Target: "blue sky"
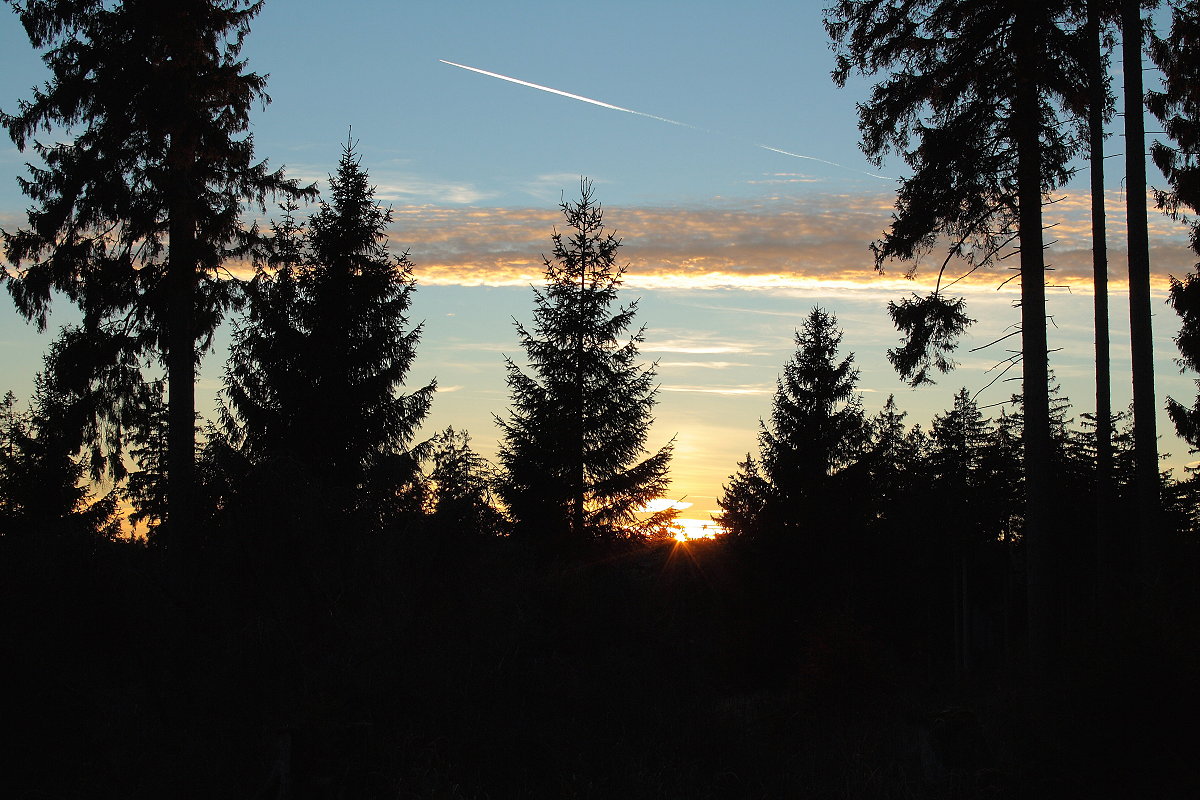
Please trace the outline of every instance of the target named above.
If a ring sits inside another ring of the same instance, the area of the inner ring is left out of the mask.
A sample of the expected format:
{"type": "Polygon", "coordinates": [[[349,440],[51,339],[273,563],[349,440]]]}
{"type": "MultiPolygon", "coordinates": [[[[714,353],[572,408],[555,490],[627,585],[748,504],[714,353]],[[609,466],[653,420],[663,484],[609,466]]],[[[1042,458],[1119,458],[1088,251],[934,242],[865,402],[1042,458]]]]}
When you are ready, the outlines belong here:
{"type": "MultiPolygon", "coordinates": [[[[659,361],[660,399],[650,447],[678,437],[673,495],[695,503],[684,515],[705,518],[737,460],[754,447],[758,418],[768,415],[775,378],[792,352],[792,332],[815,303],[835,312],[845,329],[844,350],[856,352],[866,408],[877,411],[892,392],[910,421],[926,426],[959,386],[980,390],[1003,351],[965,352],[1004,333],[1017,320],[1015,286],[995,289],[1008,273],[1001,267],[966,286],[970,313],[980,321],[962,349],[962,368],[933,387],[912,391],[897,381],[883,354],[897,339],[883,311],[886,300],[918,288],[893,275],[874,276],[867,246],[886,226],[895,183],[877,178],[857,147],[855,103],[866,95],[862,80],[839,91],[829,79],[832,59],[816,2],[602,2],[579,6],[537,3],[268,0],[244,50],[252,69],[268,74],[272,104],[253,118],[258,153],[303,179],[321,180],[333,169],[349,128],[382,199],[395,208],[394,246],[411,251],[419,284],[411,319],[426,325],[411,385],[436,377],[441,386],[427,432],[449,425],[469,430],[480,452],[493,454],[497,435],[491,416],[506,411],[503,355],[521,356],[512,322],[531,318],[532,293],[561,199],[577,194],[580,175],[593,179],[610,227],[625,238],[626,300],[640,298],[639,321],[647,326],[644,354],[659,361]],[[443,59],[680,122],[675,125],[558,96],[444,64],[443,59]],[[843,165],[790,157],[758,144],[843,165]]],[[[1078,413],[1092,409],[1090,295],[1085,191],[1072,184],[1052,210],[1059,242],[1049,253],[1065,289],[1051,291],[1053,368],[1078,413]]],[[[1163,275],[1183,273],[1193,262],[1178,226],[1154,215],[1159,393],[1187,399],[1195,388],[1173,365],[1176,318],[1161,301],[1163,275]]],[[[10,109],[45,75],[12,14],[0,12],[0,108],[10,109]]],[[[47,339],[0,308],[0,384],[26,396],[47,339]]],[[[15,184],[25,156],[0,143],[0,225],[14,226],[26,204],[15,184]]],[[[1115,406],[1129,402],[1125,294],[1113,296],[1115,406]]],[[[1121,158],[1108,159],[1113,280],[1121,281],[1121,158]]],[[[224,338],[206,359],[197,398],[206,413],[218,388],[224,338]]],[[[1012,382],[994,386],[978,398],[981,404],[998,403],[1020,388],[1012,382]]],[[[1172,465],[1193,458],[1160,422],[1172,465]]],[[[894,158],[881,172],[898,176],[902,165],[894,158]]]]}

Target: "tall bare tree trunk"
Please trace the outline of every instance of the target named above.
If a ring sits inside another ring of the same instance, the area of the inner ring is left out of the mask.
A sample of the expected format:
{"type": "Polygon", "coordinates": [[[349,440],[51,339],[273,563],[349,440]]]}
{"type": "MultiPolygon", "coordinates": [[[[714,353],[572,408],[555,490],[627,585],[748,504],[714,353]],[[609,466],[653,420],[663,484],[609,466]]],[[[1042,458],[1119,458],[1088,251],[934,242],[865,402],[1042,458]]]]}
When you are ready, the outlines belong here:
{"type": "Polygon", "coordinates": [[[1096,567],[1095,586],[1096,598],[1102,610],[1111,604],[1114,578],[1114,547],[1111,520],[1112,499],[1114,492],[1112,443],[1111,375],[1110,356],[1108,273],[1104,187],[1104,113],[1107,102],[1106,79],[1102,58],[1101,24],[1098,9],[1099,0],[1089,0],[1087,8],[1088,43],[1091,50],[1088,66],[1089,100],[1088,106],[1091,212],[1093,249],[1096,404],[1095,436],[1096,440],[1096,567]]]}
{"type": "Polygon", "coordinates": [[[195,132],[178,129],[172,136],[167,159],[168,167],[172,173],[172,197],[170,203],[167,285],[167,346],[165,355],[168,387],[167,482],[168,530],[173,540],[189,542],[194,518],[195,448],[195,355],[194,310],[196,287],[196,200],[190,176],[198,145],[195,132]]]}
{"type": "Polygon", "coordinates": [[[581,231],[583,242],[580,270],[580,278],[577,326],[575,348],[576,392],[576,459],[574,480],[572,518],[573,538],[578,542],[584,541],[585,519],[585,493],[586,477],[585,466],[586,446],[585,423],[586,419],[585,406],[584,341],[586,289],[587,249],[587,229],[581,231]]]}
{"type": "Polygon", "coordinates": [[[1145,144],[1142,63],[1143,38],[1140,0],[1122,0],[1122,57],[1124,77],[1124,109],[1130,318],[1138,520],[1137,533],[1143,577],[1148,579],[1156,562],[1155,531],[1160,502],[1155,397],[1146,190],[1145,144]]]}
{"type": "Polygon", "coordinates": [[[1023,434],[1026,481],[1026,546],[1030,667],[1036,675],[1048,676],[1055,662],[1054,651],[1058,636],[1054,533],[1048,522],[1049,511],[1050,459],[1047,334],[1042,218],[1041,142],[1039,137],[1041,105],[1036,81],[1040,68],[1032,3],[1026,3],[1015,18],[1015,37],[1018,81],[1014,103],[1014,123],[1018,162],[1017,173],[1021,283],[1021,305],[1024,426],[1023,434]]]}

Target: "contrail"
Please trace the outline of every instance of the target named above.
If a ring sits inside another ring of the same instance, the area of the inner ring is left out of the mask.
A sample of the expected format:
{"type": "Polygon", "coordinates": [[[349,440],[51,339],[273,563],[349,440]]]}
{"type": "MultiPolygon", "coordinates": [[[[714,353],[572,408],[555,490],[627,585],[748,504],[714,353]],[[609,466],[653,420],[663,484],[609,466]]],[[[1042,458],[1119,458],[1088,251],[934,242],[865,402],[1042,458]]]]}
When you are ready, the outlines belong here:
{"type": "Polygon", "coordinates": [[[876,178],[886,180],[895,180],[891,177],[861,170],[834,162],[816,157],[799,154],[794,153],[770,146],[755,142],[755,146],[770,151],[795,158],[813,161],[833,166],[876,178]]]}
{"type": "Polygon", "coordinates": [[[532,88],[606,108],[653,119],[675,125],[690,128],[696,128],[689,124],[619,106],[594,99],[570,93],[549,87],[469,66],[440,59],[439,62],[531,88],[532,88]]]}
{"type": "MultiPolygon", "coordinates": [[[[714,133],[690,124],[616,105],[534,83],[503,75],[478,68],[441,59],[441,63],[520,85],[613,110],[648,118],[686,128],[714,133]]],[[[883,180],[895,180],[891,177],[868,172],[820,158],[795,153],[758,143],[746,142],[760,148],[793,158],[814,161],[883,180]]]]}

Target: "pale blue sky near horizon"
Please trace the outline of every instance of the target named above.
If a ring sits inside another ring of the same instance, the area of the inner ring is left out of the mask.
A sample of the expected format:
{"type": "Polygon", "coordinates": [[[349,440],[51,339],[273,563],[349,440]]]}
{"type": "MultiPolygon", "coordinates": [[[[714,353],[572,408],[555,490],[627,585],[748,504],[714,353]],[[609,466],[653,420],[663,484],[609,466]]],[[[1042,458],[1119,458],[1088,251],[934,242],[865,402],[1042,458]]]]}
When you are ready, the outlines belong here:
{"type": "MultiPolygon", "coordinates": [[[[1012,285],[998,293],[1005,266],[969,289],[970,313],[980,321],[963,346],[959,371],[915,392],[898,381],[883,354],[897,340],[882,307],[907,289],[896,275],[875,277],[867,247],[886,225],[896,183],[879,179],[858,148],[855,106],[869,87],[862,79],[839,91],[828,77],[834,61],[821,22],[821,2],[604,2],[573,10],[554,3],[419,2],[268,0],[245,45],[250,68],[269,75],[270,106],[253,116],[257,153],[302,179],[322,180],[334,167],[349,130],[382,200],[396,209],[393,242],[411,251],[418,282],[410,319],[426,325],[409,386],[437,377],[440,386],[426,434],[448,425],[468,429],[481,453],[493,455],[497,434],[491,415],[506,412],[503,354],[521,358],[512,320],[530,321],[541,252],[548,252],[559,200],[577,195],[580,175],[591,178],[630,267],[624,301],[640,298],[638,321],[647,326],[644,354],[659,361],[660,397],[650,448],[678,436],[672,495],[696,503],[684,515],[704,519],[739,458],[755,448],[758,419],[769,415],[774,380],[793,350],[792,333],[814,303],[835,312],[846,331],[842,349],[856,353],[867,410],[878,410],[893,391],[912,422],[926,427],[961,385],[980,390],[995,375],[986,371],[1004,353],[966,351],[1003,334],[1017,319],[1012,285]],[[443,59],[685,124],[679,125],[599,106],[447,65],[443,59]],[[821,161],[792,157],[766,148],[810,156],[821,161]]],[[[1091,303],[1084,268],[1080,180],[1068,186],[1056,253],[1070,289],[1051,291],[1053,367],[1077,414],[1093,409],[1091,303]]],[[[0,309],[0,386],[25,397],[47,341],[9,309],[0,309]]],[[[9,110],[46,76],[12,13],[0,11],[0,108],[9,110]]],[[[1191,398],[1196,388],[1172,363],[1177,321],[1158,291],[1155,299],[1159,394],[1191,398]]],[[[15,183],[26,159],[7,139],[0,143],[0,226],[19,225],[26,202],[15,183]]],[[[1182,274],[1196,259],[1184,248],[1182,228],[1152,212],[1157,274],[1182,274]]],[[[1115,405],[1129,402],[1126,297],[1112,296],[1115,405]]],[[[226,335],[205,359],[197,401],[208,414],[218,387],[226,335]]],[[[1114,282],[1123,274],[1123,207],[1110,208],[1114,282]]],[[[1162,417],[1160,433],[1174,466],[1192,460],[1162,417]]],[[[1019,388],[1012,382],[987,389],[979,403],[999,403],[1019,388]]],[[[1108,159],[1112,202],[1120,203],[1123,165],[1108,159]]],[[[878,172],[899,176],[903,163],[891,157],[878,172]]],[[[70,318],[65,302],[55,320],[70,318]]]]}

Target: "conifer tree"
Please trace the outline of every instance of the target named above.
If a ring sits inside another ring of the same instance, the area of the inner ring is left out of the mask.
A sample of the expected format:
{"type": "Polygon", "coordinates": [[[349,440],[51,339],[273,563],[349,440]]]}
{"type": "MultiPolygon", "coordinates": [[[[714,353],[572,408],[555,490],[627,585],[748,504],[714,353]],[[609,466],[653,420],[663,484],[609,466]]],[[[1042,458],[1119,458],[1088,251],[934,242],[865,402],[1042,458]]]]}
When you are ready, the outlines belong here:
{"type": "Polygon", "coordinates": [[[904,423],[906,412],[900,411],[895,402],[894,395],[889,396],[884,408],[869,421],[870,444],[863,458],[867,473],[876,517],[888,516],[895,504],[912,500],[921,476],[920,461],[925,442],[923,433],[919,429],[909,430],[904,423]]]}
{"type": "MultiPolygon", "coordinates": [[[[533,326],[515,325],[529,365],[526,371],[510,358],[505,360],[512,403],[507,419],[496,418],[502,432],[498,493],[522,532],[545,543],[625,536],[638,530],[636,512],[666,491],[673,442],[646,457],[645,446],[657,392],[654,367],[638,363],[638,346],[644,341],[643,328],[629,334],[638,303],[612,309],[625,268],[615,261],[621,240],[604,228],[602,208],[595,199],[591,182],[583,179],[579,201],[560,203],[568,233],[553,232],[553,256],[544,259],[546,286],[536,290],[533,326]]],[[[641,528],[662,523],[657,517],[641,528]]]]}
{"type": "Polygon", "coordinates": [[[1112,45],[1109,29],[1111,10],[1109,0],[1087,0],[1085,7],[1085,32],[1089,51],[1086,61],[1088,89],[1087,115],[1094,296],[1093,300],[1095,341],[1096,408],[1094,432],[1096,459],[1096,530],[1098,546],[1105,551],[1110,550],[1113,533],[1110,503],[1114,489],[1112,462],[1112,426],[1107,235],[1104,190],[1104,127],[1110,118],[1113,106],[1108,75],[1108,51],[1112,45]]]}
{"type": "Polygon", "coordinates": [[[460,535],[486,535],[500,533],[502,520],[492,496],[492,487],[495,483],[494,471],[489,463],[471,448],[469,435],[464,431],[448,428],[432,439],[428,461],[430,466],[427,476],[429,495],[427,509],[444,528],[460,535]]]}
{"type": "Polygon", "coordinates": [[[862,456],[868,431],[856,386],[858,371],[853,364],[853,353],[839,360],[838,350],[842,337],[835,315],[814,307],[796,334],[796,351],[777,383],[770,422],[760,421],[758,462],[748,456],[718,502],[725,511],[718,520],[735,534],[767,537],[786,546],[794,546],[798,534],[822,529],[843,515],[849,506],[837,500],[852,488],[844,472],[862,456]],[[754,528],[744,527],[752,519],[754,528]]]}
{"type": "MultiPolygon", "coordinates": [[[[1019,243],[1026,490],[1031,657],[1039,668],[1052,664],[1058,625],[1053,597],[1057,571],[1052,557],[1049,393],[1042,206],[1048,192],[1071,176],[1070,160],[1086,141],[1080,127],[1087,105],[1086,62],[1090,47],[1083,25],[1077,24],[1083,6],[1066,2],[1033,3],[1020,0],[982,4],[955,0],[841,0],[827,12],[826,25],[839,56],[833,79],[842,86],[853,71],[868,76],[890,71],[859,110],[864,152],[877,161],[892,149],[900,153],[914,173],[901,184],[891,228],[874,247],[877,269],[893,258],[915,263],[948,238],[949,244],[942,271],[957,257],[976,267],[987,263],[1013,241],[1019,243]]],[[[941,350],[968,321],[943,294],[941,273],[931,298],[897,305],[901,312],[924,303],[927,312],[892,317],[916,346],[905,364],[915,369],[945,361],[941,350]]]]}
{"type": "MultiPolygon", "coordinates": [[[[87,337],[109,340],[135,360],[158,357],[167,373],[169,413],[168,489],[173,523],[181,532],[190,524],[195,444],[194,369],[230,301],[230,284],[219,275],[223,260],[243,249],[254,231],[242,227],[243,202],[261,203],[271,194],[299,195],[300,188],[255,159],[251,136],[246,135],[252,104],[266,101],[264,77],[247,72],[239,51],[262,2],[243,0],[122,0],[28,0],[13,3],[34,47],[42,50],[52,78],[13,114],[0,113],[0,121],[21,150],[31,145],[46,166],[33,168],[20,185],[33,202],[26,229],[3,233],[5,252],[19,274],[8,286],[21,313],[44,328],[52,296],[59,291],[80,307],[87,337]],[[37,132],[61,127],[74,138],[47,145],[33,138],[37,132]]],[[[97,373],[112,362],[93,365],[97,373]]],[[[94,373],[97,384],[108,379],[94,373]]]]}
{"type": "Polygon", "coordinates": [[[0,403],[0,536],[23,539],[33,543],[40,535],[77,536],[88,534],[112,537],[120,531],[117,513],[118,492],[114,490],[101,497],[95,496],[88,484],[88,469],[81,456],[84,426],[81,419],[81,401],[59,379],[54,360],[61,351],[61,342],[56,342],[44,359],[45,368],[36,376],[34,394],[27,410],[18,410],[13,393],[8,392],[0,403]]]}
{"type": "MultiPolygon", "coordinates": [[[[991,432],[969,391],[964,387],[956,393],[951,409],[933,419],[930,432],[929,466],[934,488],[945,504],[947,517],[956,520],[956,527],[979,528],[978,516],[980,495],[987,493],[980,480],[980,475],[984,446],[991,432]]],[[[977,536],[982,532],[973,529],[970,535],[977,536]]]]}
{"type": "Polygon", "coordinates": [[[763,474],[759,463],[750,453],[744,460],[738,463],[736,472],[722,488],[722,496],[717,500],[722,510],[715,519],[725,530],[729,536],[750,541],[762,539],[766,534],[768,518],[773,508],[772,487],[763,474]]]}
{"type": "Polygon", "coordinates": [[[349,142],[329,183],[329,193],[302,232],[289,205],[275,230],[268,253],[248,288],[247,314],[235,331],[224,382],[226,427],[250,464],[299,471],[295,476],[341,511],[357,510],[379,519],[401,508],[417,509],[422,502],[412,493],[419,482],[418,456],[412,450],[412,440],[431,406],[434,382],[407,394],[400,391],[415,357],[422,326],[408,327],[407,315],[415,285],[408,256],[389,253],[387,232],[392,211],[377,204],[365,170],[349,142]]]}
{"type": "MultiPolygon", "coordinates": [[[[1168,189],[1156,192],[1156,202],[1160,209],[1177,219],[1183,219],[1189,224],[1192,248],[1200,254],[1200,223],[1194,215],[1200,213],[1200,90],[1200,1],[1181,0],[1172,5],[1171,33],[1165,38],[1151,37],[1150,56],[1163,75],[1162,90],[1150,92],[1147,97],[1147,107],[1163,124],[1165,133],[1174,143],[1156,142],[1150,147],[1153,161],[1167,179],[1168,189]]],[[[1200,371],[1200,277],[1193,271],[1181,278],[1172,277],[1170,301],[1182,319],[1176,340],[1180,353],[1180,366],[1193,371],[1200,371]]],[[[1199,395],[1192,407],[1171,398],[1167,400],[1168,411],[1179,434],[1194,448],[1200,449],[1200,399],[1199,395]]]]}
{"type": "Polygon", "coordinates": [[[1124,114],[1128,284],[1130,339],[1136,456],[1138,471],[1138,530],[1145,574],[1149,576],[1157,568],[1150,566],[1157,558],[1157,519],[1161,506],[1159,487],[1159,462],[1155,392],[1150,263],[1146,192],[1145,111],[1143,68],[1145,21],[1142,15],[1145,0],[1120,0],[1124,89],[1124,114]]]}

